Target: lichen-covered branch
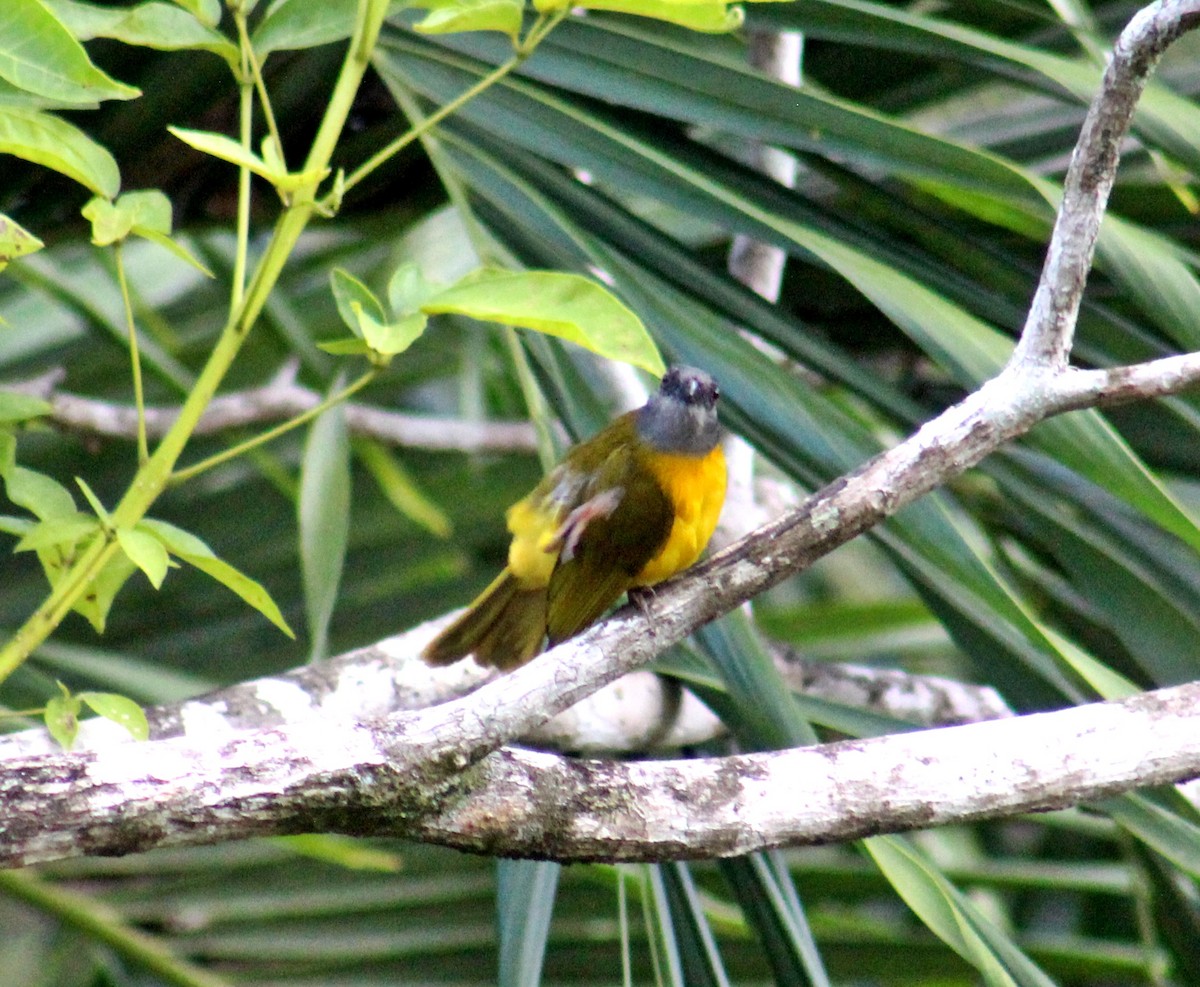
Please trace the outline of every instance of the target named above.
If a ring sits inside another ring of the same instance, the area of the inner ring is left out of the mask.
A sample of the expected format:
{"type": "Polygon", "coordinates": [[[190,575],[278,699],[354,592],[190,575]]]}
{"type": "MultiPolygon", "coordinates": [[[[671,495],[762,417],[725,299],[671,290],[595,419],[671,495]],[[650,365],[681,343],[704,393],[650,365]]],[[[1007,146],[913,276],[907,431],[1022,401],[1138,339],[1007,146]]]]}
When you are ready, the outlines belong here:
{"type": "Polygon", "coordinates": [[[319,731],[295,722],[213,738],[194,736],[89,752],[17,756],[0,763],[0,861],[15,864],[88,853],[112,853],[298,830],[398,834],[490,853],[578,859],[660,859],[734,853],[1063,806],[1139,787],[1200,777],[1200,685],[1179,686],[1129,699],[1034,716],[787,751],[727,758],[629,764],[571,759],[504,748],[595,691],[639,667],[693,630],[794,573],[970,467],[1051,415],[1095,404],[1174,394],[1200,380],[1200,354],[1098,372],[1070,369],[1067,363],[1076,315],[1120,146],[1144,80],[1166,44],[1200,20],[1200,0],[1164,0],[1138,15],[1123,34],[1075,154],[1038,294],[1014,358],[999,375],[896,446],[818,491],[806,502],[657,590],[643,609],[628,608],[528,665],[436,707],[367,719],[325,711],[319,731]]]}

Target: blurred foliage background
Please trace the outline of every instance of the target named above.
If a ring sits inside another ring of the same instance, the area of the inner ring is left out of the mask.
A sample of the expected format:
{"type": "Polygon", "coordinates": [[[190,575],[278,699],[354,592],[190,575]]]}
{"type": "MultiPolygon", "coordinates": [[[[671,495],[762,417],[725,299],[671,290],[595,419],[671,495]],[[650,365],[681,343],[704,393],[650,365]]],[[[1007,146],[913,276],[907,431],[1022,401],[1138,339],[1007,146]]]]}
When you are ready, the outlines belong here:
{"type": "MultiPolygon", "coordinates": [[[[430,280],[449,282],[481,262],[597,273],[641,316],[668,358],[704,366],[721,380],[725,422],[760,451],[759,470],[803,493],[896,441],[998,369],[1023,321],[1051,226],[1056,190],[1111,39],[1137,8],[1127,3],[871,3],[864,0],[798,0],[749,8],[744,29],[701,35],[662,22],[594,11],[564,21],[523,65],[351,192],[338,216],[311,225],[237,362],[227,390],[260,385],[294,358],[301,382],[324,393],[345,364],[314,344],[341,334],[328,276],[339,265],[381,293],[397,264],[415,260],[430,280]],[[784,249],[789,257],[780,304],[766,305],[725,273],[731,237],[741,232],[784,249]],[[795,91],[746,68],[749,31],[787,31],[804,34],[804,88],[795,91]],[[754,142],[789,148],[801,163],[796,191],[785,190],[740,163],[754,142]]],[[[624,868],[492,862],[419,846],[307,839],[73,862],[0,877],[0,981],[16,985],[266,984],[280,985],[481,984],[567,983],[936,985],[1200,983],[1200,829],[1194,808],[1173,792],[1151,792],[1076,811],[717,863],[624,868]]],[[[715,705],[744,749],[904,729],[905,724],[784,693],[765,654],[772,639],[812,657],[930,671],[997,686],[1015,710],[1050,709],[1200,676],[1199,404],[1184,396],[1057,420],[790,582],[664,661],[715,705]]],[[[62,115],[115,154],[125,189],[160,187],[172,199],[179,238],[217,274],[210,281],[149,242],[126,246],[150,403],[178,404],[227,316],[236,172],[170,137],[167,124],[236,134],[239,99],[226,65],[208,50],[169,51],[97,38],[88,55],[143,96],[62,115]]],[[[401,509],[379,483],[378,458],[355,446],[344,565],[333,547],[322,564],[341,577],[326,652],[362,645],[467,601],[504,560],[503,513],[540,475],[533,453],[478,455],[394,448],[401,509]]],[[[1200,38],[1186,37],[1169,52],[1136,119],[1079,326],[1076,361],[1096,366],[1137,361],[1200,345],[1195,176],[1200,158],[1200,38]]],[[[43,705],[58,680],[156,703],[288,668],[310,657],[312,638],[290,641],[216,583],[182,569],[156,593],[138,576],[121,591],[102,639],[74,617],[0,691],[10,709],[43,705]]],[[[61,367],[69,392],[129,404],[128,347],[111,255],[89,245],[82,188],[34,163],[4,157],[0,208],[48,244],[0,275],[0,382],[19,381],[61,367]]],[[[584,352],[542,337],[519,336],[524,385],[503,331],[443,317],[357,400],[386,408],[475,419],[526,417],[531,381],[573,437],[593,431],[611,413],[611,381],[584,352]]],[[[295,629],[306,622],[297,519],[305,435],[296,433],[175,489],[154,507],[267,587],[295,629]]],[[[334,163],[350,169],[511,54],[502,34],[419,34],[411,11],[391,16],[334,163]]],[[[271,53],[264,71],[290,159],[303,156],[345,47],[335,41],[271,53]]],[[[106,504],[119,497],[135,468],[134,443],[33,427],[20,435],[19,462],[67,482],[82,475],[106,504]]],[[[3,560],[0,627],[15,629],[45,593],[37,563],[23,553],[3,560]]],[[[266,235],[279,203],[265,185],[254,191],[254,227],[266,235]]],[[[237,436],[197,439],[187,460],[220,450],[237,436]]]]}

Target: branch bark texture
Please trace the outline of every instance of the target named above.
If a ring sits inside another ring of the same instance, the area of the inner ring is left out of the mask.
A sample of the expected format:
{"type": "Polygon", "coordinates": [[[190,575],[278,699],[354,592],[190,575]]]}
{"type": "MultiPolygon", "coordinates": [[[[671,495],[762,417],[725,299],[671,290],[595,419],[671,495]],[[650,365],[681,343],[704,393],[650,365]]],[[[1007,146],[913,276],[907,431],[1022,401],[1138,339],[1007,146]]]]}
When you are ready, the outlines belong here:
{"type": "Polygon", "coordinates": [[[1200,21],[1200,0],[1163,0],[1136,16],[1119,41],[1071,163],[1061,210],[1030,316],[1012,359],[999,375],[901,443],[820,490],[800,506],[659,589],[644,613],[631,607],[517,671],[439,706],[370,720],[328,716],[319,730],[291,725],[241,732],[212,743],[187,737],[104,751],[16,756],[0,766],[0,862],[17,864],[87,853],[117,853],[258,834],[313,830],[399,834],[490,853],[576,859],[647,859],[735,853],[1055,807],[1200,775],[1200,685],[1178,686],[1127,700],[975,725],[741,757],[627,764],[576,760],[503,747],[600,688],[638,667],[697,627],[796,572],[971,466],[1049,416],[1079,407],[1174,393],[1200,380],[1200,354],[1112,370],[1084,371],[1069,367],[1073,328],[1121,142],[1147,75],[1166,45],[1200,21]]]}

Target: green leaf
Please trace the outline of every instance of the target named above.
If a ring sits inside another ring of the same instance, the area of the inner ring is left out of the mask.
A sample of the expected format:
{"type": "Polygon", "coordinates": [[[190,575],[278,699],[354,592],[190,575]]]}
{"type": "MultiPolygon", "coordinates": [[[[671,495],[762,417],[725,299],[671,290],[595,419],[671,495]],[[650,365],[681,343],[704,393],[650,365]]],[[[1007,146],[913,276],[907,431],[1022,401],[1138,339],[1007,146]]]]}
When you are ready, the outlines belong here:
{"type": "Polygon", "coordinates": [[[354,309],[356,304],[362,314],[366,314],[377,323],[384,323],[387,317],[382,304],[364,283],[342,268],[334,268],[330,275],[330,285],[339,314],[346,325],[357,337],[364,338],[360,313],[354,309]]]}
{"type": "Polygon", "coordinates": [[[424,313],[419,312],[404,316],[394,322],[378,323],[358,301],[352,301],[351,308],[358,321],[365,342],[371,351],[389,357],[393,356],[406,350],[421,336],[427,326],[428,318],[424,313]]]}
{"type": "Polygon", "coordinates": [[[63,684],[58,682],[61,693],[50,698],[47,702],[43,715],[44,723],[52,736],[65,751],[70,751],[78,734],[81,705],[79,698],[71,695],[63,684]]]}
{"type": "Polygon", "coordinates": [[[348,38],[353,30],[359,0],[324,0],[320,3],[314,3],[309,0],[283,0],[272,5],[252,35],[253,47],[260,57],[277,50],[292,50],[310,48],[348,38]]]}
{"type": "Polygon", "coordinates": [[[518,39],[522,25],[523,3],[518,0],[421,0],[420,5],[428,10],[427,15],[413,26],[421,33],[436,34],[472,31],[497,31],[508,35],[515,43],[518,39]]]}
{"type": "Polygon", "coordinates": [[[278,607],[261,585],[232,566],[219,559],[201,539],[167,522],[155,519],[146,519],[139,523],[139,528],[150,533],[162,543],[170,553],[205,573],[229,589],[262,614],[288,636],[294,638],[294,634],[288,625],[278,607]]]}
{"type": "Polygon", "coordinates": [[[144,741],[149,738],[149,727],[144,711],[136,702],[120,694],[95,692],[81,692],[76,698],[101,716],[125,728],[135,740],[144,741]]]}
{"type": "Polygon", "coordinates": [[[672,862],[660,866],[657,871],[662,891],[661,900],[669,912],[670,925],[678,953],[683,983],[691,987],[731,987],[700,893],[686,862],[672,862]]]}
{"type": "Polygon", "coordinates": [[[22,537],[33,528],[34,522],[26,518],[20,518],[10,515],[0,515],[0,531],[19,538],[22,537]]]}
{"type": "Polygon", "coordinates": [[[54,101],[85,106],[107,99],[129,99],[140,95],[139,90],[118,82],[93,65],[80,43],[42,0],[6,0],[0,9],[0,77],[17,87],[54,101]]]}
{"type": "Polygon", "coordinates": [[[420,308],[428,314],[458,314],[481,320],[529,329],[566,339],[606,358],[631,363],[661,377],[666,365],[640,319],[610,291],[581,275],[544,271],[515,272],[483,267],[427,300],[420,308]]]}
{"type": "Polygon", "coordinates": [[[76,504],[69,490],[47,475],[22,467],[13,465],[3,475],[7,497],[14,504],[28,510],[43,521],[73,516],[76,512],[76,504]]]}
{"type": "Polygon", "coordinates": [[[562,868],[557,862],[501,859],[496,861],[496,904],[499,945],[498,984],[502,987],[523,987],[540,982],[547,941],[556,898],[557,885],[562,868]]]}
{"type": "Polygon", "coordinates": [[[49,414],[53,409],[50,403],[38,397],[17,392],[0,390],[0,423],[9,423],[22,422],[49,414]]]}
{"type": "Polygon", "coordinates": [[[311,425],[301,468],[298,507],[301,565],[312,658],[316,660],[326,656],[330,626],[346,557],[350,520],[350,447],[343,406],[337,405],[322,413],[311,425]]]}
{"type": "Polygon", "coordinates": [[[69,516],[58,516],[42,521],[30,529],[21,539],[14,548],[14,552],[37,551],[57,546],[68,548],[79,544],[102,530],[101,522],[94,515],[82,513],[74,513],[69,516]]]}
{"type": "Polygon", "coordinates": [[[81,184],[94,193],[110,199],[119,192],[120,176],[116,163],[111,154],[76,127],[53,115],[36,109],[26,109],[0,104],[0,154],[10,154],[54,170],[81,184]]]}
{"type": "Polygon", "coordinates": [[[220,17],[220,9],[216,0],[192,0],[186,3],[146,2],[127,7],[108,8],[66,0],[45,0],[80,40],[99,37],[113,39],[130,45],[166,51],[185,50],[209,51],[219,56],[235,69],[241,64],[238,46],[215,29],[220,17]]]}
{"type": "Polygon", "coordinates": [[[1129,794],[1102,802],[1099,806],[1123,828],[1197,880],[1200,880],[1200,825],[1174,812],[1150,798],[1137,793],[1129,794]]]}
{"type": "MultiPolygon", "coordinates": [[[[5,214],[0,214],[0,271],[4,270],[10,261],[43,249],[43,242],[5,214]]],[[[3,414],[3,392],[0,392],[0,421],[21,419],[4,419],[3,414]]]]}
{"type": "Polygon", "coordinates": [[[214,277],[214,273],[185,247],[171,237],[153,230],[135,226],[133,232],[139,236],[160,246],[182,261],[195,269],[205,276],[210,278],[214,277]]]}
{"type": "Polygon", "coordinates": [[[306,173],[289,173],[278,166],[272,166],[236,141],[220,134],[169,126],[168,131],[185,143],[197,150],[240,167],[245,168],[270,182],[281,193],[295,188],[314,177],[306,173]]]}
{"type": "Polygon", "coordinates": [[[212,272],[186,249],[171,238],[172,225],[172,207],[168,198],[158,189],[146,189],[122,194],[114,202],[101,197],[94,198],[83,207],[82,215],[92,223],[92,242],[100,247],[124,240],[131,234],[139,236],[161,246],[208,277],[213,277],[212,272]]]}
{"type": "Polygon", "coordinates": [[[160,589],[170,564],[168,552],[161,542],[150,532],[134,529],[121,528],[117,530],[117,539],[123,552],[137,567],[143,571],[154,588],[160,589]]]}
{"type": "MultiPolygon", "coordinates": [[[[82,597],[76,603],[72,608],[86,618],[98,634],[104,633],[109,612],[117,594],[137,569],[124,553],[116,553],[105,565],[82,597]]],[[[56,583],[62,574],[60,569],[58,575],[51,581],[56,583]]],[[[46,563],[39,552],[39,557],[45,567],[46,563]]]]}
{"type": "Polygon", "coordinates": [[[771,966],[775,983],[830,987],[830,982],[785,861],[776,851],[720,860],[718,866],[722,875],[733,890],[747,923],[755,933],[771,966]]]}
{"type": "Polygon", "coordinates": [[[174,0],[174,2],[190,12],[205,26],[215,28],[219,25],[222,11],[221,0],[174,0]]]}
{"type": "Polygon", "coordinates": [[[106,527],[111,527],[111,520],[108,511],[83,478],[77,476],[75,479],[83,494],[95,513],[100,519],[106,527]]]}
{"type": "Polygon", "coordinates": [[[92,225],[92,243],[98,246],[104,246],[124,239],[132,229],[132,218],[127,211],[122,209],[115,203],[103,197],[95,197],[86,204],[80,212],[92,225]]]}
{"type": "Polygon", "coordinates": [[[387,290],[388,301],[393,313],[400,315],[406,315],[417,311],[421,305],[440,290],[440,286],[433,284],[425,279],[419,266],[412,263],[404,263],[397,268],[389,280],[387,290]]]}
{"type": "Polygon", "coordinates": [[[158,189],[145,189],[123,193],[115,202],[118,207],[129,215],[131,229],[138,233],[147,232],[169,235],[172,231],[172,206],[166,195],[158,189]]]}
{"type": "MultiPolygon", "coordinates": [[[[727,3],[723,0],[705,3],[678,3],[671,0],[587,0],[582,6],[589,9],[614,11],[650,18],[676,24],[694,31],[708,33],[726,33],[738,29],[744,23],[744,13],[741,6],[727,3]]],[[[542,0],[535,5],[539,8],[560,9],[564,5],[558,0],[542,0]]]]}
{"type": "Polygon", "coordinates": [[[1054,987],[1053,983],[1015,944],[1008,936],[988,919],[943,876],[908,840],[895,836],[877,836],[863,841],[865,847],[894,888],[928,928],[977,970],[989,987],[1054,987]]]}
{"type": "Polygon", "coordinates": [[[286,847],[297,855],[324,862],[346,870],[397,873],[404,869],[404,859],[399,853],[371,846],[361,839],[329,833],[309,833],[274,838],[273,842],[286,847]]]}
{"type": "Polygon", "coordinates": [[[381,443],[375,440],[357,439],[353,441],[353,451],[370,473],[389,502],[402,514],[438,538],[448,538],[452,532],[451,521],[438,505],[424,493],[393,452],[381,443]]]}
{"type": "Polygon", "coordinates": [[[319,349],[334,355],[369,355],[372,351],[371,347],[362,339],[355,337],[322,342],[316,344],[319,349]]]}

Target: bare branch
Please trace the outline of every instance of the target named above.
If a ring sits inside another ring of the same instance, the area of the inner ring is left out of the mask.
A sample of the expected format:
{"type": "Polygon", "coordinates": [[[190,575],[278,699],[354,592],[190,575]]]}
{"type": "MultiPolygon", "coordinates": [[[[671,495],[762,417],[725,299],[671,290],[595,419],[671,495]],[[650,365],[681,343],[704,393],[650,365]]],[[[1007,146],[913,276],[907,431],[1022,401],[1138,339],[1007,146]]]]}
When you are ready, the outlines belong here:
{"type": "MultiPolygon", "coordinates": [[[[347,426],[353,434],[376,439],[392,445],[441,451],[481,452],[498,451],[533,451],[536,447],[534,430],[528,422],[467,421],[409,414],[348,401],[345,408],[347,426]]],[[[221,395],[212,400],[195,429],[195,435],[210,435],[250,425],[285,421],[318,406],[323,396],[295,382],[293,373],[286,370],[262,387],[221,395]]],[[[51,404],[50,419],[62,427],[82,433],[107,437],[131,439],[137,435],[137,408],[75,395],[60,389],[62,373],[54,372],[29,381],[5,385],[2,389],[40,396],[51,404]]],[[[151,406],[145,409],[147,433],[152,438],[162,438],[178,415],[177,407],[151,406]]]]}
{"type": "Polygon", "coordinates": [[[1115,178],[1121,147],[1146,81],[1166,48],[1196,24],[1200,11],[1194,0],[1163,0],[1139,11],[1119,36],[1097,96],[1087,114],[1065,178],[1063,196],[1039,284],[1012,361],[1014,365],[1060,372],[1067,366],[1080,304],[1102,219],[1115,178]]]}

